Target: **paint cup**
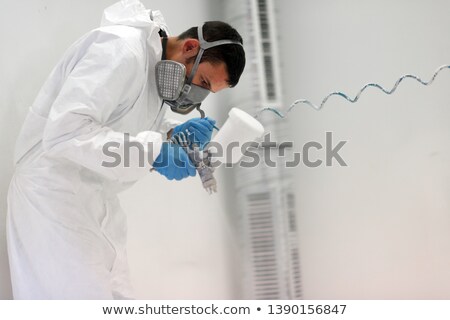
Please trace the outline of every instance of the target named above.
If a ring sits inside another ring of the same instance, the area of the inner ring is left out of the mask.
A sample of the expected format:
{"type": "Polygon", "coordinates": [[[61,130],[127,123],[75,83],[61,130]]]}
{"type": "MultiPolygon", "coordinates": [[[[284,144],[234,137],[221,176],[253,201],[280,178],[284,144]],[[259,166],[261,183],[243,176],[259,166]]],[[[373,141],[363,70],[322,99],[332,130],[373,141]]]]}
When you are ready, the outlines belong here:
{"type": "Polygon", "coordinates": [[[236,164],[242,158],[243,154],[241,149],[243,145],[261,138],[264,133],[264,128],[260,122],[247,113],[237,108],[232,108],[229,113],[229,117],[208,146],[208,148],[212,154],[211,160],[215,162],[219,161],[223,164],[236,164]]]}

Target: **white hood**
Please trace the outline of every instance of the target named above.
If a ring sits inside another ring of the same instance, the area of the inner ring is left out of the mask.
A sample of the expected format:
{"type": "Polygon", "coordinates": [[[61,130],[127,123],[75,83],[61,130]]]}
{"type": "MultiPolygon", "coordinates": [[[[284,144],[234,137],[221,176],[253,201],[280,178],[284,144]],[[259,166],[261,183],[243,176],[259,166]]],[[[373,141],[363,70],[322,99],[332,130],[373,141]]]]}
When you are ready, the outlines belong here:
{"type": "Polygon", "coordinates": [[[112,5],[104,10],[102,19],[101,26],[122,25],[145,28],[153,27],[155,23],[162,29],[169,34],[167,26],[163,17],[159,10],[147,10],[139,0],[122,0],[112,5]]]}

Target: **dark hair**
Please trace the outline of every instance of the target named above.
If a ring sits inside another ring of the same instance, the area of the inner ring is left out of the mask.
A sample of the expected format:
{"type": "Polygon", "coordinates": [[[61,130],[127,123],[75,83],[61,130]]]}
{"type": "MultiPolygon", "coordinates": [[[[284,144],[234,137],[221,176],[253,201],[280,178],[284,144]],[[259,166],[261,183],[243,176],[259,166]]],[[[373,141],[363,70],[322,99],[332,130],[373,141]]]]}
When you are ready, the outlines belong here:
{"type": "MultiPolygon", "coordinates": [[[[245,66],[245,52],[242,46],[234,44],[225,44],[210,48],[204,51],[200,62],[209,62],[213,64],[224,62],[228,72],[228,83],[232,88],[237,84],[245,66]]],[[[236,41],[243,44],[242,38],[236,30],[227,23],[219,21],[209,21],[204,23],[203,27],[203,38],[209,42],[219,40],[229,40],[236,41]]],[[[178,40],[190,38],[198,39],[197,27],[192,27],[178,36],[178,40]]]]}

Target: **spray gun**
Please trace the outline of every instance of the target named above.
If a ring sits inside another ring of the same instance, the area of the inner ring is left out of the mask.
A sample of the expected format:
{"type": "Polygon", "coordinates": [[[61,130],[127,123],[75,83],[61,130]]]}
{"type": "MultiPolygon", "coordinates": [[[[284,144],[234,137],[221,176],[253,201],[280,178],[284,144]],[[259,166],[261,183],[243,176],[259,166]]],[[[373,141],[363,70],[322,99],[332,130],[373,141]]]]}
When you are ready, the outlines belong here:
{"type": "MultiPolygon", "coordinates": [[[[199,146],[188,139],[188,134],[180,132],[172,136],[170,140],[184,148],[195,167],[201,179],[204,188],[211,194],[217,191],[217,182],[213,175],[215,167],[219,164],[235,164],[240,161],[242,155],[241,146],[245,143],[262,137],[264,130],[262,124],[249,114],[237,108],[232,108],[229,113],[229,117],[220,130],[216,127],[219,131],[217,134],[205,148],[204,150],[200,150],[199,146]],[[237,143],[238,148],[233,148],[228,152],[229,146],[236,146],[237,143]],[[220,146],[221,151],[217,150],[220,146]]],[[[202,118],[205,116],[203,112],[202,118]]]]}
{"type": "Polygon", "coordinates": [[[192,143],[188,138],[189,133],[179,132],[171,137],[170,141],[183,147],[192,163],[195,167],[201,179],[204,189],[210,194],[217,191],[217,184],[213,174],[215,168],[211,166],[211,154],[207,149],[201,150],[199,146],[195,143],[192,143]]]}

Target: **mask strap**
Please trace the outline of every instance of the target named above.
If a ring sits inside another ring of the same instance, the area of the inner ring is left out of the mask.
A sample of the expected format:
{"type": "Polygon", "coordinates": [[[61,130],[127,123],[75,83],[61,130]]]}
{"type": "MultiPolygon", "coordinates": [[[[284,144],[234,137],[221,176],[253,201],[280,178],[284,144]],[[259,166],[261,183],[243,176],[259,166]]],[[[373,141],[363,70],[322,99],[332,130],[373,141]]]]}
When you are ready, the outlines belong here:
{"type": "Polygon", "coordinates": [[[191,84],[192,81],[195,74],[196,74],[198,67],[200,63],[200,61],[204,51],[204,49],[200,48],[195,61],[192,69],[188,78],[187,82],[185,83],[190,84],[191,84]]]}
{"type": "Polygon", "coordinates": [[[168,36],[166,31],[162,29],[161,28],[158,32],[158,34],[159,34],[161,38],[167,38],[168,36]]]}
{"type": "Polygon", "coordinates": [[[166,49],[168,37],[167,33],[162,29],[160,29],[158,33],[159,33],[159,35],[162,39],[162,56],[161,60],[166,60],[166,49]]]}
{"type": "Polygon", "coordinates": [[[162,55],[161,60],[166,60],[166,50],[168,38],[167,37],[163,37],[162,40],[162,55]]]}
{"type": "Polygon", "coordinates": [[[188,76],[187,84],[191,84],[191,83],[200,63],[200,61],[204,51],[210,48],[217,46],[228,44],[234,44],[239,45],[243,47],[241,43],[237,41],[229,40],[225,39],[223,40],[219,40],[210,42],[206,41],[203,37],[203,26],[198,26],[200,27],[197,27],[198,34],[198,38],[200,45],[199,53],[198,53],[189,77],[188,76]]]}
{"type": "Polygon", "coordinates": [[[198,27],[198,38],[200,42],[200,47],[205,50],[210,48],[213,47],[226,44],[233,44],[240,45],[242,48],[242,44],[240,42],[227,39],[218,40],[210,42],[206,41],[203,36],[203,27],[198,27]]]}

